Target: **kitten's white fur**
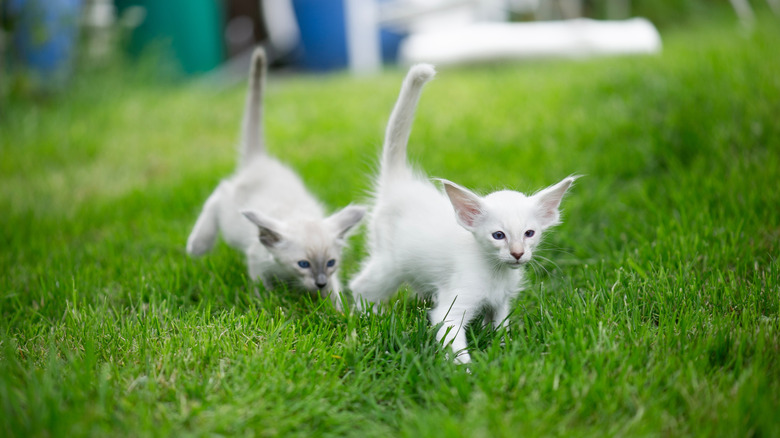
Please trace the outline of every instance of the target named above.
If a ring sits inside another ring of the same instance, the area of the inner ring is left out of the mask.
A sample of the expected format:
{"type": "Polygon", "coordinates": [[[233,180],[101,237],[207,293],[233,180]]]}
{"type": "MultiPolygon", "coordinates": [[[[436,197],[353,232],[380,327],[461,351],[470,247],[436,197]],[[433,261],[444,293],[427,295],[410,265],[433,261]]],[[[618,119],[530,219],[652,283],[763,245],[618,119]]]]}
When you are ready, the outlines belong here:
{"type": "Polygon", "coordinates": [[[328,217],[324,215],[323,207],[306,189],[299,177],[289,168],[266,153],[263,142],[261,114],[266,62],[264,51],[259,47],[253,55],[247,100],[242,131],[241,154],[237,171],[233,176],[221,182],[207,200],[188,239],[187,252],[193,256],[202,255],[211,249],[219,231],[228,244],[246,254],[250,278],[261,281],[269,289],[275,279],[301,286],[310,291],[319,291],[323,297],[329,296],[338,310],[342,308],[339,296],[341,289],[338,273],[341,254],[347,235],[365,214],[365,208],[358,206],[348,206],[328,217]],[[300,267],[299,262],[307,262],[309,267],[300,267]]]}
{"type": "Polygon", "coordinates": [[[471,358],[466,350],[465,326],[484,309],[494,327],[506,325],[511,301],[522,289],[524,265],[530,260],[544,230],[560,222],[559,205],[563,196],[575,178],[570,177],[529,197],[516,191],[503,190],[481,197],[450,181],[441,180],[446,193],[441,192],[423,175],[416,172],[407,165],[406,148],[417,103],[423,87],[436,73],[431,65],[419,64],[410,69],[388,123],[379,175],[376,182],[374,207],[370,214],[368,243],[369,255],[358,274],[350,283],[357,307],[361,309],[384,301],[394,293],[402,283],[408,283],[418,294],[434,299],[430,317],[433,324],[443,323],[436,338],[446,345],[450,342],[458,363],[469,363],[471,358]],[[503,238],[493,238],[495,232],[502,232],[503,238]]]}

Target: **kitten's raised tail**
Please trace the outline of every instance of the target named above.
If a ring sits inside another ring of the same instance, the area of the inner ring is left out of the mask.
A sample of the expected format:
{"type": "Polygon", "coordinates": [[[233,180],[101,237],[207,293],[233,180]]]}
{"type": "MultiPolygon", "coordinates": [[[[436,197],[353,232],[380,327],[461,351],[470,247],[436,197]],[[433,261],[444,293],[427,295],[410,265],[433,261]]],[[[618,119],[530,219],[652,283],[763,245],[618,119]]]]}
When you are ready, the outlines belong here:
{"type": "Polygon", "coordinates": [[[436,72],[433,66],[429,64],[418,64],[411,67],[405,78],[397,101],[389,119],[386,132],[381,163],[381,176],[386,176],[401,169],[406,169],[406,150],[417,105],[424,85],[434,77],[436,72]]]}
{"type": "Polygon", "coordinates": [[[267,68],[267,61],[265,52],[262,47],[258,47],[253,51],[250,69],[249,86],[242,127],[242,137],[240,151],[240,160],[239,165],[243,165],[249,162],[253,157],[264,153],[263,127],[262,120],[262,105],[264,85],[267,68]]]}

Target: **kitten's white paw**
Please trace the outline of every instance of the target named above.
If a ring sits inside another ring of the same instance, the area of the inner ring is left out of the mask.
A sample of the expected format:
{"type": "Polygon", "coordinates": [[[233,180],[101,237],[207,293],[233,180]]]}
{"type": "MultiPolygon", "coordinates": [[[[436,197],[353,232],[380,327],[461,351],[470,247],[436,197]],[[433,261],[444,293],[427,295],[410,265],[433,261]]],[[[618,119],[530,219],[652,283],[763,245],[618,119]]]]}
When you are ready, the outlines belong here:
{"type": "Polygon", "coordinates": [[[355,298],[355,307],[359,312],[368,313],[372,313],[376,315],[383,313],[383,309],[380,303],[374,303],[363,299],[355,298]]]}
{"type": "Polygon", "coordinates": [[[193,238],[191,235],[187,243],[186,250],[189,255],[193,257],[198,257],[210,251],[212,244],[208,240],[204,239],[193,238]]]}
{"type": "Polygon", "coordinates": [[[320,290],[320,297],[323,299],[329,299],[334,307],[338,312],[343,313],[344,311],[343,301],[343,297],[342,293],[337,290],[329,290],[331,291],[324,290],[320,290]]]}
{"type": "Polygon", "coordinates": [[[453,362],[456,366],[463,367],[467,373],[471,374],[470,364],[471,360],[470,356],[466,350],[463,350],[460,354],[456,353],[449,348],[445,353],[445,357],[453,362]]]}
{"type": "Polygon", "coordinates": [[[469,353],[466,351],[462,351],[461,353],[457,354],[453,360],[453,362],[457,365],[466,365],[472,362],[469,353]]]}
{"type": "Polygon", "coordinates": [[[344,307],[342,301],[342,297],[340,293],[336,292],[331,292],[330,297],[331,300],[334,307],[338,312],[343,313],[344,311],[344,307]]]}

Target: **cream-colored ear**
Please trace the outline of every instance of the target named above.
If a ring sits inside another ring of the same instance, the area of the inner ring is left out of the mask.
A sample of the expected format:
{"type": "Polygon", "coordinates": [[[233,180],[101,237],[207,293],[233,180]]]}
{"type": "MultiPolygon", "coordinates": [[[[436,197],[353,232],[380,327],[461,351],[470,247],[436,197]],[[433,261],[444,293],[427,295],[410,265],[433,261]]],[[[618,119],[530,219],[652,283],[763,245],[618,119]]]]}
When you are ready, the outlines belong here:
{"type": "Polygon", "coordinates": [[[466,229],[470,231],[475,227],[485,214],[481,198],[472,192],[448,180],[440,179],[444,186],[447,195],[455,211],[458,223],[466,229]]]}
{"type": "Polygon", "coordinates": [[[283,240],[283,236],[281,232],[281,224],[274,220],[255,211],[250,210],[240,211],[244,216],[258,227],[259,231],[259,239],[262,244],[267,247],[273,247],[279,244],[283,240]]]}
{"type": "Polygon", "coordinates": [[[563,197],[576,179],[576,176],[571,176],[564,179],[555,185],[545,188],[533,195],[533,197],[539,210],[539,215],[542,227],[545,228],[556,225],[560,223],[560,214],[559,207],[563,197]]]}
{"type": "Polygon", "coordinates": [[[328,217],[327,220],[333,229],[336,230],[339,239],[342,239],[349,235],[349,233],[362,219],[365,215],[367,210],[362,206],[350,205],[346,207],[328,217]]]}

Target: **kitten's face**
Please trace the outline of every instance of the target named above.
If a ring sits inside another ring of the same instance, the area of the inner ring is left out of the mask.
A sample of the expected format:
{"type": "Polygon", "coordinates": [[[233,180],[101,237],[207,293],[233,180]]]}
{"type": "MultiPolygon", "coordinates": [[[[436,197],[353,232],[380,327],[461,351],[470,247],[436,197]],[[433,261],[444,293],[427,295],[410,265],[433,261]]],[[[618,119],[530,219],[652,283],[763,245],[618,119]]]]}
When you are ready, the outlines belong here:
{"type": "Polygon", "coordinates": [[[260,241],[289,276],[297,279],[302,286],[309,291],[332,290],[333,276],[337,271],[341,261],[341,254],[348,234],[359,222],[365,214],[365,208],[357,206],[348,206],[325,219],[317,220],[296,220],[288,222],[281,222],[265,216],[261,213],[253,211],[244,211],[243,214],[258,227],[258,237],[260,241]]]}
{"type": "Polygon", "coordinates": [[[491,194],[482,199],[485,212],[484,218],[474,228],[472,232],[479,243],[498,262],[513,268],[517,268],[530,261],[542,235],[543,228],[538,218],[538,210],[531,199],[519,192],[507,191],[499,191],[491,194]]]}
{"type": "Polygon", "coordinates": [[[342,246],[341,239],[321,221],[290,224],[285,232],[283,241],[275,245],[265,245],[278,263],[283,267],[290,277],[297,279],[302,287],[309,291],[331,290],[332,276],[337,271],[341,261],[342,246]]]}
{"type": "Polygon", "coordinates": [[[466,189],[448,181],[444,181],[445,189],[454,209],[458,223],[473,234],[488,256],[498,263],[513,268],[517,268],[530,261],[544,230],[560,222],[559,206],[563,196],[574,181],[574,177],[569,177],[555,185],[542,190],[531,196],[527,196],[519,192],[505,190],[492,193],[484,198],[478,196],[466,189]]]}

